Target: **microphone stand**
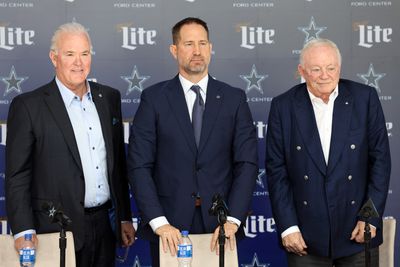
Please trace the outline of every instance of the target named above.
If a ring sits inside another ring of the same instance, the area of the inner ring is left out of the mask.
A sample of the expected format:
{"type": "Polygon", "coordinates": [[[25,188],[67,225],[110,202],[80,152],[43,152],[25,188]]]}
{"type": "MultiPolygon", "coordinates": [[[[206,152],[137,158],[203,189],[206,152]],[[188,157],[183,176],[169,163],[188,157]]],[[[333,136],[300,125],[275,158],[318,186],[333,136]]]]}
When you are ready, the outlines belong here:
{"type": "Polygon", "coordinates": [[[363,205],[358,215],[362,218],[365,223],[364,230],[364,241],[365,261],[365,265],[366,267],[370,267],[371,265],[371,260],[370,245],[371,237],[370,226],[369,222],[371,218],[379,218],[379,215],[377,211],[371,198],[369,198],[367,202],[363,205]]]}
{"type": "Polygon", "coordinates": [[[66,233],[66,229],[68,225],[72,222],[70,218],[63,213],[59,208],[55,208],[53,204],[51,203],[45,203],[42,208],[42,209],[46,211],[51,220],[51,223],[57,223],[60,227],[59,243],[60,255],[60,267],[65,267],[65,257],[67,244],[66,233]]]}
{"type": "Polygon", "coordinates": [[[59,214],[61,218],[58,222],[58,223],[60,227],[59,248],[60,250],[60,267],[65,267],[65,256],[67,244],[66,233],[66,228],[71,222],[71,220],[61,212],[59,214]]]}
{"type": "Polygon", "coordinates": [[[225,234],[224,225],[226,222],[226,216],[225,212],[221,210],[218,215],[219,231],[218,241],[219,243],[219,265],[220,267],[224,267],[225,246],[226,238],[225,234]]]}
{"type": "Polygon", "coordinates": [[[219,267],[224,267],[225,249],[226,236],[225,234],[224,225],[227,221],[228,209],[224,201],[220,195],[216,194],[213,198],[213,202],[212,206],[209,211],[209,214],[212,215],[217,216],[217,220],[219,225],[219,234],[218,238],[219,248],[219,267]]]}

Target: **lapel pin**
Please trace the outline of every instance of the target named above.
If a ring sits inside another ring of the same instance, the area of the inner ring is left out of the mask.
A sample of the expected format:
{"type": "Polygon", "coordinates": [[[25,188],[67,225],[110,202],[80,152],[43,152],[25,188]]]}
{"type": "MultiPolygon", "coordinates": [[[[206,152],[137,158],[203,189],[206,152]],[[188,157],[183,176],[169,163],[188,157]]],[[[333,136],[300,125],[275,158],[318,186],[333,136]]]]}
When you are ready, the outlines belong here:
{"type": "Polygon", "coordinates": [[[222,97],[219,95],[217,95],[216,98],[219,99],[222,97]]]}
{"type": "Polygon", "coordinates": [[[348,105],[350,103],[346,101],[345,104],[346,105],[348,105]]]}
{"type": "Polygon", "coordinates": [[[101,99],[102,98],[102,94],[101,93],[98,95],[101,99]]]}

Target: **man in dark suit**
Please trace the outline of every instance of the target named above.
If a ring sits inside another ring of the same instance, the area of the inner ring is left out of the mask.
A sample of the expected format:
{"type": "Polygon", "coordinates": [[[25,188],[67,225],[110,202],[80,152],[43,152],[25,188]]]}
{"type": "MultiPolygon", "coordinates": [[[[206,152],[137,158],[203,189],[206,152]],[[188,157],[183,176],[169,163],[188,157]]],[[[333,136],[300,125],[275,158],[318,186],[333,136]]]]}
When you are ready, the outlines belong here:
{"type": "MultiPolygon", "coordinates": [[[[340,78],[341,58],[337,45],[327,39],[315,39],[306,44],[301,53],[298,70],[306,82],[298,85],[281,95],[273,99],[269,115],[266,151],[267,178],[272,208],[278,231],[282,238],[282,243],[287,252],[288,263],[290,267],[321,266],[351,267],[364,266],[364,220],[357,214],[370,197],[376,207],[378,212],[382,217],[388,192],[391,164],[388,139],[383,111],[375,88],[340,78]]],[[[371,227],[371,266],[379,266],[378,245],[382,243],[382,218],[370,219],[371,227]]]]}
{"type": "MultiPolygon", "coordinates": [[[[46,233],[59,231],[59,225],[51,223],[48,214],[42,208],[50,203],[62,210],[73,222],[66,228],[74,233],[77,266],[114,266],[116,239],[126,246],[133,244],[135,231],[132,225],[124,149],[120,99],[118,90],[85,80],[90,72],[92,48],[89,35],[83,26],[77,23],[68,23],[60,26],[54,34],[49,56],[55,68],[56,76],[53,81],[37,89],[14,98],[9,110],[6,155],[6,204],[8,220],[15,238],[15,246],[17,250],[21,248],[25,233],[46,233]],[[114,236],[112,225],[117,229],[114,236]],[[109,218],[115,218],[112,223],[109,218]],[[110,216],[112,209],[114,216],[110,216]]],[[[37,240],[34,234],[34,241],[37,246],[37,240]]]]}
{"type": "Polygon", "coordinates": [[[212,48],[209,40],[207,23],[197,18],[186,18],[176,24],[172,29],[173,43],[170,47],[170,52],[178,62],[179,74],[172,79],[154,85],[144,90],[141,96],[141,102],[134,119],[129,142],[128,163],[128,175],[141,216],[141,221],[138,232],[140,236],[150,241],[153,266],[158,266],[158,236],[162,237],[162,243],[165,253],[168,247],[173,256],[175,253],[178,242],[181,237],[180,230],[188,230],[192,233],[215,233],[211,241],[212,250],[216,249],[218,232],[216,217],[210,216],[208,211],[212,204],[213,195],[220,192],[230,209],[230,216],[224,227],[231,249],[235,246],[235,234],[245,221],[258,171],[257,152],[257,142],[255,129],[244,91],[216,80],[208,75],[208,66],[210,61],[212,48]]]}

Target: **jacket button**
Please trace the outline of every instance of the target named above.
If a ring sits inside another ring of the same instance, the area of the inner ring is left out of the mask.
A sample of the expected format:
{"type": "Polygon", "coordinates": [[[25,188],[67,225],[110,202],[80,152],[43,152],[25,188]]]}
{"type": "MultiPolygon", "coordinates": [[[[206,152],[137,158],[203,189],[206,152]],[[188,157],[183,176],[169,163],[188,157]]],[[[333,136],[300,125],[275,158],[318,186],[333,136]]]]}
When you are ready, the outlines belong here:
{"type": "Polygon", "coordinates": [[[304,179],[307,180],[309,179],[308,175],[304,175],[304,179]]]}
{"type": "Polygon", "coordinates": [[[307,201],[303,201],[303,203],[306,207],[308,204],[308,202],[307,201]]]}
{"type": "Polygon", "coordinates": [[[301,150],[301,146],[296,146],[296,150],[300,151],[301,150]]]}
{"type": "Polygon", "coordinates": [[[351,144],[350,147],[353,151],[356,147],[356,145],[355,144],[351,144]]]}
{"type": "Polygon", "coordinates": [[[348,175],[348,180],[352,180],[352,175],[348,175]]]}
{"type": "Polygon", "coordinates": [[[351,202],[351,205],[354,205],[356,203],[353,199],[351,202]]]}

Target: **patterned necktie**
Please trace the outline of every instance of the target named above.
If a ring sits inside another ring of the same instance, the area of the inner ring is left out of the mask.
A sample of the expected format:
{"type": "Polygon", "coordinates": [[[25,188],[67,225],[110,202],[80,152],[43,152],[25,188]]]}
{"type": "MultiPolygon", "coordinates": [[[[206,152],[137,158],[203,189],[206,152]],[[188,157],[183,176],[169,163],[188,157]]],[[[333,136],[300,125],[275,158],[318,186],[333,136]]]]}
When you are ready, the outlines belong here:
{"type": "Polygon", "coordinates": [[[193,85],[190,89],[194,91],[196,94],[196,98],[193,106],[192,115],[192,122],[194,133],[196,144],[198,148],[199,146],[200,138],[202,125],[203,115],[205,107],[203,99],[200,93],[200,86],[197,85],[193,85]]]}

